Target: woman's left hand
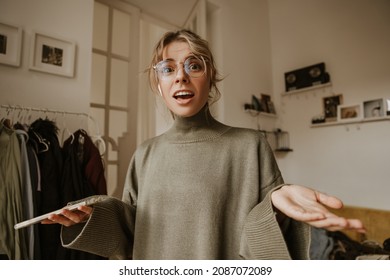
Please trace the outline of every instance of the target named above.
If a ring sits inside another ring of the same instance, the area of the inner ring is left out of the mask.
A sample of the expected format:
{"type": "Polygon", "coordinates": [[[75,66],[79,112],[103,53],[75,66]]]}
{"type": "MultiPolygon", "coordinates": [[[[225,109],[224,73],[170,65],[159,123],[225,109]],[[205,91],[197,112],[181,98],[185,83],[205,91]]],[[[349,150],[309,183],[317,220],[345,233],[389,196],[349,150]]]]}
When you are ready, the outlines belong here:
{"type": "Polygon", "coordinates": [[[365,229],[363,223],[357,219],[350,219],[338,216],[327,209],[327,207],[337,209],[342,208],[343,204],[341,200],[333,196],[330,196],[309,188],[297,185],[286,185],[281,188],[273,192],[271,196],[273,206],[290,218],[299,221],[304,222],[312,226],[326,229],[330,231],[334,231],[346,229],[355,230],[364,233],[365,229]]]}

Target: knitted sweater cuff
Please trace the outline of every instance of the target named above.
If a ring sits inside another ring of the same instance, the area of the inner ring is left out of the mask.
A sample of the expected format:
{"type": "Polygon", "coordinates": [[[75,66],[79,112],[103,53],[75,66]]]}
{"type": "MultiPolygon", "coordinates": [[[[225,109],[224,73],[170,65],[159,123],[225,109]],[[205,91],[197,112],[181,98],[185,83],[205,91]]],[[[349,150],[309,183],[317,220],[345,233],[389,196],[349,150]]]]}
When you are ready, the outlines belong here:
{"type": "Polygon", "coordinates": [[[65,248],[81,250],[108,258],[115,259],[125,259],[131,257],[134,228],[134,209],[130,206],[115,198],[111,198],[93,205],[93,211],[86,223],[77,224],[70,227],[66,227],[62,226],[61,233],[61,240],[62,244],[65,248]]]}
{"type": "Polygon", "coordinates": [[[302,223],[287,218],[288,226],[284,235],[280,225],[278,224],[271,200],[271,196],[272,192],[282,187],[282,184],[268,193],[262,202],[255,206],[249,214],[246,221],[241,239],[240,256],[245,259],[262,259],[271,260],[294,259],[308,259],[309,233],[309,227],[302,223]],[[293,244],[297,242],[300,244],[293,244]]]}

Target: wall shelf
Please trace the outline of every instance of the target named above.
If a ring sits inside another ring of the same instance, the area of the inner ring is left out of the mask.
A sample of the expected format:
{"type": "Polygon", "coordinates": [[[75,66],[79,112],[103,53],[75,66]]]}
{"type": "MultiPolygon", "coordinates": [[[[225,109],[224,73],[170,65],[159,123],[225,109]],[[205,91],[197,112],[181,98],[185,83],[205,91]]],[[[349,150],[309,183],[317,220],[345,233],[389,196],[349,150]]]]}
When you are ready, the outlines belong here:
{"type": "Polygon", "coordinates": [[[282,96],[288,96],[305,92],[310,91],[312,91],[318,89],[329,87],[331,86],[331,85],[330,81],[329,83],[322,84],[309,87],[299,89],[295,90],[293,90],[285,92],[282,93],[282,96]]]}
{"type": "Polygon", "coordinates": [[[276,114],[263,112],[251,109],[247,109],[244,111],[250,114],[250,115],[254,117],[258,116],[262,117],[277,118],[277,115],[276,114]]]}
{"type": "MultiPolygon", "coordinates": [[[[289,147],[289,133],[280,129],[277,129],[273,131],[259,130],[264,133],[275,153],[276,152],[290,152],[294,151],[289,147]]],[[[253,117],[261,117],[272,118],[276,119],[277,115],[273,113],[268,113],[255,110],[251,109],[245,109],[245,112],[249,114],[253,117]]]]}
{"type": "Polygon", "coordinates": [[[329,122],[314,124],[311,125],[312,128],[324,127],[331,126],[343,125],[358,124],[371,122],[386,121],[390,121],[390,116],[387,116],[383,117],[377,117],[362,119],[358,120],[344,121],[339,121],[329,122]]]}

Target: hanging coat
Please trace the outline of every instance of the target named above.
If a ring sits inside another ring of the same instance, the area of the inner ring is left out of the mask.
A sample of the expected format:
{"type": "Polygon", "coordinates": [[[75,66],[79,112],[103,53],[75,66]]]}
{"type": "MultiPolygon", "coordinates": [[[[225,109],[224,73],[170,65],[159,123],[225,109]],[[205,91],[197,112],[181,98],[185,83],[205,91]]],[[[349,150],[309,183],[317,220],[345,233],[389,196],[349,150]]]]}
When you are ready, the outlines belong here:
{"type": "Polygon", "coordinates": [[[15,231],[13,227],[16,223],[20,222],[24,219],[23,212],[22,187],[21,164],[21,154],[18,136],[14,130],[0,122],[0,251],[2,255],[4,252],[7,257],[1,257],[13,260],[16,259],[29,259],[27,245],[26,230],[15,231]]]}
{"type": "MultiPolygon", "coordinates": [[[[39,118],[30,125],[29,132],[29,141],[33,141],[38,148],[37,153],[40,171],[40,188],[35,195],[39,216],[58,209],[62,207],[60,187],[61,183],[63,162],[62,155],[62,151],[57,137],[58,129],[54,121],[39,118]]],[[[39,224],[40,246],[41,258],[45,260],[58,259],[58,255],[61,250],[64,250],[60,242],[60,225],[56,224],[49,225],[39,224]]]]}
{"type": "MultiPolygon", "coordinates": [[[[97,148],[84,130],[78,130],[64,142],[63,149],[63,157],[64,159],[63,174],[61,185],[62,202],[64,205],[69,202],[81,199],[92,195],[107,194],[106,182],[104,174],[104,170],[101,157],[97,148]]],[[[65,254],[60,258],[67,259],[102,259],[102,257],[85,252],[68,249],[65,254]]]]}

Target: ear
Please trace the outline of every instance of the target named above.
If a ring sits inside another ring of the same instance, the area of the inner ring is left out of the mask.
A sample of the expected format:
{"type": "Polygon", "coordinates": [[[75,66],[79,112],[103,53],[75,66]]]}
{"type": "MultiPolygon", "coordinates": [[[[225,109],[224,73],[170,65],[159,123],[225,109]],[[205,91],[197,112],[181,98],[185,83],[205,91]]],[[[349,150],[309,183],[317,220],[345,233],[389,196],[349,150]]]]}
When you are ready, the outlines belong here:
{"type": "Polygon", "coordinates": [[[160,84],[158,84],[158,90],[161,97],[162,97],[162,92],[160,84]]]}

